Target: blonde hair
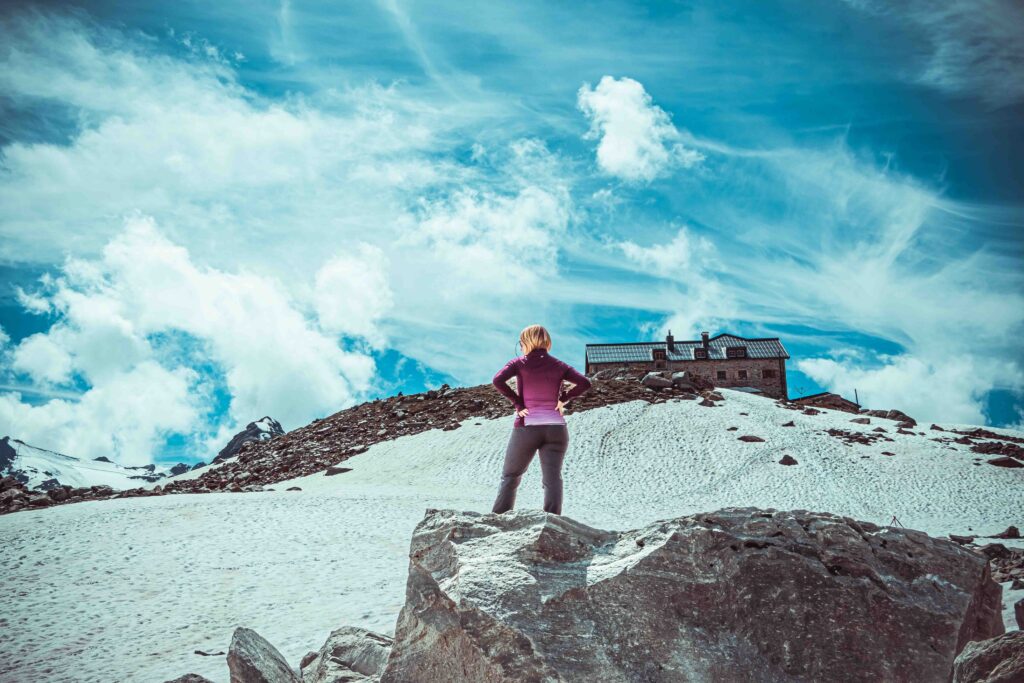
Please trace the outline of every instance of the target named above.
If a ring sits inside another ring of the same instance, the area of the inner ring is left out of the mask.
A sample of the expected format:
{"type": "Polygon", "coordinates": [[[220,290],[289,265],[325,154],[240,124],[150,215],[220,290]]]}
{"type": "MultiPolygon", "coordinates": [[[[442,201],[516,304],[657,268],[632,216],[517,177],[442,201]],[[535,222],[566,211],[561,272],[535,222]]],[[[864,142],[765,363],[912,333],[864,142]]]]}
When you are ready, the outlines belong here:
{"type": "Polygon", "coordinates": [[[549,333],[543,326],[535,324],[524,328],[520,334],[520,343],[525,354],[536,348],[541,347],[550,350],[552,345],[552,341],[549,333]]]}

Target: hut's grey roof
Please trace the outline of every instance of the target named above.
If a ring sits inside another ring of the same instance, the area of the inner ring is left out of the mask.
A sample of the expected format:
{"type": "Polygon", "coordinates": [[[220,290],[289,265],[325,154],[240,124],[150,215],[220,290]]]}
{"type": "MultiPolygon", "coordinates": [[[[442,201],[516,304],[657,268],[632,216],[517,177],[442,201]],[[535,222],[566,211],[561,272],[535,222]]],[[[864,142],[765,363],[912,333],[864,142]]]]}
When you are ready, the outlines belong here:
{"type": "MultiPolygon", "coordinates": [[[[586,360],[590,363],[610,363],[651,362],[653,349],[667,349],[666,341],[651,342],[586,344],[586,360]]],[[[749,339],[729,334],[723,333],[709,339],[709,360],[726,359],[726,348],[740,346],[747,348],[747,357],[758,359],[790,357],[778,338],[757,338],[749,339]]],[[[694,360],[693,349],[703,346],[701,340],[674,341],[674,351],[667,351],[666,358],[671,361],[679,361],[694,360]]]]}

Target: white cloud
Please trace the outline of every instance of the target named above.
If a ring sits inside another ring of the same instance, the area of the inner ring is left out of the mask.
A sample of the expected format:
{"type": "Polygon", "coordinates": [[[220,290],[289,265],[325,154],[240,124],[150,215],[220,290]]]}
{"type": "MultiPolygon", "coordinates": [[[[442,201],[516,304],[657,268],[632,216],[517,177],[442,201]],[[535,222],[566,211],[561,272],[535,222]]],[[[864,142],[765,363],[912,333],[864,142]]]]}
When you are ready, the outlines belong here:
{"type": "Polygon", "coordinates": [[[71,379],[72,361],[69,353],[45,334],[34,334],[22,340],[12,354],[12,367],[15,371],[29,375],[36,382],[57,384],[67,382],[71,379]]]}
{"type": "MultiPolygon", "coordinates": [[[[880,365],[864,365],[848,360],[817,358],[797,361],[796,367],[820,384],[851,399],[857,393],[862,404],[870,408],[900,409],[920,421],[953,422],[972,424],[985,424],[985,417],[982,409],[987,391],[991,388],[990,378],[1001,369],[997,367],[980,367],[985,364],[972,356],[951,356],[935,362],[908,355],[894,357],[882,356],[880,365]]],[[[1023,379],[1018,371],[1015,380],[1018,384],[1023,379]]]]}
{"type": "Polygon", "coordinates": [[[797,365],[828,389],[849,392],[856,381],[863,402],[871,407],[913,407],[923,419],[981,421],[986,393],[995,387],[1021,392],[1024,387],[1018,340],[1024,329],[1024,292],[1018,261],[1004,250],[993,247],[980,208],[946,199],[939,192],[857,156],[842,144],[817,150],[785,149],[750,154],[720,150],[734,186],[752,199],[771,194],[780,211],[770,220],[742,200],[698,217],[736,240],[717,240],[725,270],[723,282],[741,306],[740,318],[766,324],[823,330],[868,338],[868,348],[883,340],[905,349],[880,363],[867,358],[823,359],[797,365]]]}
{"type": "Polygon", "coordinates": [[[681,225],[670,240],[642,246],[628,240],[613,244],[642,273],[671,281],[682,289],[676,299],[683,304],[662,321],[644,328],[644,332],[659,339],[673,329],[677,338],[695,338],[698,331],[717,329],[739,312],[732,295],[722,283],[718,274],[722,267],[718,260],[716,250],[710,239],[696,234],[681,225]]]}
{"type": "Polygon", "coordinates": [[[394,304],[387,271],[388,267],[386,256],[380,248],[363,243],[357,246],[353,253],[339,254],[323,265],[315,277],[315,306],[320,324],[323,329],[334,334],[363,337],[377,346],[383,345],[385,340],[380,331],[379,322],[392,308],[394,304]]]}
{"type": "Polygon", "coordinates": [[[438,182],[459,179],[446,160],[430,156],[450,119],[444,113],[403,99],[395,90],[376,86],[270,100],[242,87],[231,67],[218,60],[178,59],[159,53],[160,39],[143,39],[62,17],[33,13],[0,22],[0,39],[10,47],[0,55],[0,90],[18,106],[56,106],[73,112],[80,125],[65,142],[14,142],[4,147],[0,193],[0,258],[53,263],[67,254],[96,254],[119,229],[110,218],[136,211],[157,217],[165,230],[202,259],[224,266],[255,265],[284,279],[297,267],[313,269],[322,261],[325,238],[342,244],[359,239],[369,226],[393,225],[407,204],[408,197],[438,182]],[[73,239],[66,234],[69,223],[77,226],[73,239]]]}
{"type": "MultiPolygon", "coordinates": [[[[111,453],[104,439],[80,437],[81,446],[70,453],[89,457],[102,447],[102,454],[132,462],[152,458],[156,437],[172,428],[188,435],[201,428],[199,397],[186,386],[199,381],[184,365],[209,362],[221,369],[231,400],[228,416],[233,424],[242,424],[269,413],[289,428],[300,426],[319,416],[353,403],[368,388],[375,371],[372,357],[343,349],[306,319],[278,281],[246,273],[231,273],[193,264],[188,251],[161,236],[151,219],[137,218],[127,222],[124,232],[105,247],[101,260],[72,260],[42,294],[60,317],[47,333],[30,337],[14,348],[15,368],[37,380],[62,381],[73,373],[91,386],[78,403],[52,401],[42,406],[20,406],[8,395],[6,413],[19,438],[52,443],[48,432],[72,445],[76,438],[60,436],[75,431],[111,431],[115,448],[111,453]],[[134,416],[153,414],[134,428],[125,420],[99,420],[89,428],[88,423],[102,412],[132,401],[140,405],[129,412],[134,416]],[[146,377],[170,386],[167,391],[140,390],[146,377]],[[145,401],[154,401],[147,412],[145,401]]],[[[357,279],[335,281],[337,297],[359,297],[357,279]]],[[[367,334],[373,333],[370,320],[359,322],[367,334]]],[[[211,388],[206,385],[196,388],[200,395],[211,388]]]]}
{"type": "Polygon", "coordinates": [[[106,457],[126,465],[140,465],[150,463],[167,435],[174,433],[189,434],[201,417],[201,409],[195,387],[197,376],[192,370],[180,367],[169,370],[152,361],[144,361],[129,370],[112,375],[102,384],[87,391],[76,401],[54,398],[41,405],[24,402],[20,393],[0,393],[0,429],[31,444],[83,458],[106,457]]]}
{"type": "MultiPolygon", "coordinates": [[[[566,240],[573,207],[567,189],[553,179],[542,186],[526,184],[514,191],[467,189],[437,200],[423,200],[418,211],[406,217],[404,235],[396,242],[390,256],[393,265],[395,297],[402,304],[388,330],[398,347],[418,360],[427,360],[431,368],[460,377],[472,371],[478,379],[494,372],[493,364],[513,354],[518,331],[537,320],[553,320],[564,281],[559,267],[560,247],[566,240]]],[[[563,329],[572,325],[566,320],[563,329]]]]}
{"type": "Polygon", "coordinates": [[[626,257],[650,273],[669,278],[682,279],[686,278],[696,269],[702,269],[706,258],[713,252],[713,245],[705,238],[693,235],[682,226],[668,243],[657,243],[650,246],[640,246],[630,241],[619,242],[618,246],[626,257]]]}
{"type": "Polygon", "coordinates": [[[427,249],[432,256],[431,264],[440,280],[438,294],[447,299],[463,299],[469,294],[479,297],[506,296],[536,288],[545,278],[553,278],[557,272],[558,239],[565,233],[569,217],[565,195],[530,185],[514,195],[466,190],[440,201],[424,201],[414,229],[403,238],[401,245],[427,249]]]}
{"type": "Polygon", "coordinates": [[[628,181],[650,181],[674,166],[688,167],[700,162],[704,158],[701,153],[684,147],[678,140],[679,135],[668,114],[654,103],[642,84],[630,78],[617,79],[605,75],[595,88],[585,83],[578,91],[578,106],[591,123],[586,138],[599,140],[597,151],[598,166],[605,172],[628,181]]]}

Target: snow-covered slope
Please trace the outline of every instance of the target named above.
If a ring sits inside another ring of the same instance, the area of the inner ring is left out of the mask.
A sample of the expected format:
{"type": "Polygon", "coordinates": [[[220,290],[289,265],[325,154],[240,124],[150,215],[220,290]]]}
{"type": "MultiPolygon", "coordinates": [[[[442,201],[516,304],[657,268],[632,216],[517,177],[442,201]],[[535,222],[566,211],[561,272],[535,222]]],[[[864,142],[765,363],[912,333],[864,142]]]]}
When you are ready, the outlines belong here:
{"type": "Polygon", "coordinates": [[[152,465],[137,467],[125,467],[105,459],[85,460],[32,446],[16,439],[4,436],[0,441],[0,477],[11,475],[23,482],[28,488],[44,490],[57,485],[67,485],[75,488],[105,485],[117,489],[133,488],[157,482],[170,474],[170,469],[152,465]]]}
{"type": "MultiPolygon", "coordinates": [[[[194,656],[193,650],[226,651],[234,626],[247,625],[272,641],[292,663],[322,643],[331,629],[347,623],[391,633],[404,596],[410,534],[426,508],[491,509],[512,417],[497,420],[469,419],[453,431],[434,430],[377,444],[343,463],[353,471],[328,477],[321,473],[274,485],[274,492],[166,496],[83,503],[0,516],[0,575],[17,588],[0,608],[10,628],[0,630],[0,680],[161,681],[192,670],[219,682],[227,679],[223,658],[194,656]]],[[[992,534],[1024,521],[1024,469],[995,468],[964,445],[936,442],[943,432],[897,434],[895,422],[871,417],[870,425],[851,424],[852,414],[828,411],[813,416],[781,408],[769,399],[722,389],[726,401],[711,409],[686,400],[654,404],[635,401],[568,415],[571,439],[565,467],[565,514],[596,527],[627,529],[659,519],[732,505],[832,511],[884,525],[893,519],[937,536],[952,533],[992,534]],[[890,441],[850,445],[824,431],[830,428],[870,434],[881,425],[890,441]],[[798,465],[778,465],[783,453],[794,457],[798,465]],[[739,442],[741,434],[762,437],[765,442],[739,442]]],[[[517,507],[541,507],[540,476],[535,462],[522,482],[517,507]]]]}

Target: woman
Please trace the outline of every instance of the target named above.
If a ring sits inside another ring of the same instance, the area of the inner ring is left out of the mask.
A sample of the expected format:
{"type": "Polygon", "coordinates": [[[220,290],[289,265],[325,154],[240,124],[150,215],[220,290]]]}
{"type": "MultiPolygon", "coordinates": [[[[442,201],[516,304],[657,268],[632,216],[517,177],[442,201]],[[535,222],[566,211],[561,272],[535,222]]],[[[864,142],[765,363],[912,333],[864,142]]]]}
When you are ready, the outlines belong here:
{"type": "Polygon", "coordinates": [[[531,325],[520,333],[520,342],[524,355],[510,360],[492,379],[494,386],[513,403],[517,414],[507,448],[498,495],[492,512],[502,513],[512,509],[519,484],[535,453],[539,450],[544,491],[544,511],[561,515],[562,499],[561,469],[568,444],[568,432],[563,413],[564,405],[591,388],[591,382],[574,368],[549,354],[552,343],[548,331],[540,325],[531,325]],[[512,390],[506,382],[515,376],[518,393],[512,390]],[[569,391],[563,390],[563,379],[574,385],[569,391]]]}

